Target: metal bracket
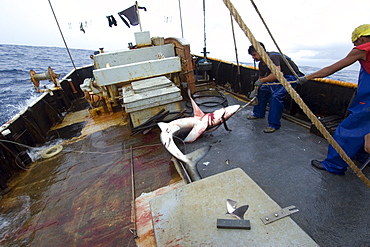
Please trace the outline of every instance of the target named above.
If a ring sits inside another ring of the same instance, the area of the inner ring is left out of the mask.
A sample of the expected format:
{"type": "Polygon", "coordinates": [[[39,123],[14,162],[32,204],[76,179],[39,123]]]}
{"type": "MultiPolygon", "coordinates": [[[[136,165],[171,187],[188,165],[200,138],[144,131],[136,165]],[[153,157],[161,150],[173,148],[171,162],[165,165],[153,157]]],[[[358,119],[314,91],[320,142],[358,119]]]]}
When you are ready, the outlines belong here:
{"type": "Polygon", "coordinates": [[[296,207],[292,205],[270,214],[263,217],[261,217],[261,219],[265,225],[275,221],[299,211],[296,207]]]}

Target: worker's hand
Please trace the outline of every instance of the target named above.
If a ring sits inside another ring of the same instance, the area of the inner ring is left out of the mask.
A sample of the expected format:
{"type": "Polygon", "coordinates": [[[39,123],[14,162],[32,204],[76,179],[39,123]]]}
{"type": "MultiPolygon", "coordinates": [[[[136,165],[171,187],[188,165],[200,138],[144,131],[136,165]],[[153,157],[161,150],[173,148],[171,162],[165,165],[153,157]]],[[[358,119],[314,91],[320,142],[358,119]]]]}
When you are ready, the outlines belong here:
{"type": "Polygon", "coordinates": [[[308,82],[308,79],[304,76],[300,77],[297,78],[299,79],[295,82],[299,85],[302,85],[307,82],[308,82]]]}
{"type": "Polygon", "coordinates": [[[259,79],[256,81],[255,81],[254,85],[255,87],[259,87],[263,84],[261,80],[259,79]]]}
{"type": "Polygon", "coordinates": [[[364,148],[367,153],[370,153],[370,133],[365,136],[365,141],[364,148]]]}
{"type": "Polygon", "coordinates": [[[258,89],[257,88],[255,89],[254,90],[250,92],[249,98],[252,99],[257,96],[258,89]]]}

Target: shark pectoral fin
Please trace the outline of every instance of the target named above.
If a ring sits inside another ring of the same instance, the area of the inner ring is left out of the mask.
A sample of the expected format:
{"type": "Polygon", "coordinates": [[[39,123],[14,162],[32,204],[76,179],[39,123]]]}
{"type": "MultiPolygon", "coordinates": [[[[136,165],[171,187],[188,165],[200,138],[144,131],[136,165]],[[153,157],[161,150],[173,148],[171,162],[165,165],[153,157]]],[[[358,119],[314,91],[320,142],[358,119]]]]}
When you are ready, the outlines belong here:
{"type": "Polygon", "coordinates": [[[247,210],[249,207],[248,205],[244,205],[240,207],[235,210],[232,214],[233,215],[237,218],[242,220],[244,219],[244,215],[247,210]]]}
{"type": "Polygon", "coordinates": [[[192,142],[196,140],[207,128],[208,126],[207,122],[203,121],[195,125],[194,126],[190,132],[184,140],[184,142],[192,142]]]}
{"type": "Polygon", "coordinates": [[[186,169],[190,176],[193,181],[200,180],[201,178],[197,169],[197,168],[196,164],[208,153],[211,147],[210,145],[209,145],[196,150],[186,155],[186,156],[191,162],[185,164],[186,169]]]}

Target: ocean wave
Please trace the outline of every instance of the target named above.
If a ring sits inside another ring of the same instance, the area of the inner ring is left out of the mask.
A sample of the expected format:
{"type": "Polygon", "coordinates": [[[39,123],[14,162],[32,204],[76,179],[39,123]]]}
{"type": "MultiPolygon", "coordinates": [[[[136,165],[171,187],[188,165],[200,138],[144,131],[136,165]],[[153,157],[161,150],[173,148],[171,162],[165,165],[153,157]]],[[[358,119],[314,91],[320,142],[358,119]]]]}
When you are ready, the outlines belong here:
{"type": "MultiPolygon", "coordinates": [[[[35,91],[32,83],[30,79],[30,70],[32,69],[38,74],[47,72],[49,65],[56,74],[61,74],[60,79],[69,73],[73,69],[73,65],[67,53],[65,48],[17,45],[0,44],[0,55],[1,53],[0,66],[0,125],[10,120],[16,114],[23,109],[39,95],[35,91]]],[[[92,63],[90,57],[93,51],[80,49],[70,49],[71,54],[77,67],[92,63]]],[[[48,85],[49,81],[42,81],[43,85],[48,85]]]]}

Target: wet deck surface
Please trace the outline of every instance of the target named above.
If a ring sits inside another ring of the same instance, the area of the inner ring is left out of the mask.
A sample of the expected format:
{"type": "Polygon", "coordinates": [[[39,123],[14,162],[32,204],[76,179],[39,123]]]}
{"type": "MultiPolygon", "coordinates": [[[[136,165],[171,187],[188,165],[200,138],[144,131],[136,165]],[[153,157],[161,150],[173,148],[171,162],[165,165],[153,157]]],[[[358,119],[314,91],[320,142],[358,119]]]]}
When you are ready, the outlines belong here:
{"type": "MultiPolygon", "coordinates": [[[[1,198],[0,218],[1,222],[1,246],[50,246],[50,242],[55,246],[136,246],[128,229],[133,226],[131,220],[131,184],[130,167],[131,161],[130,146],[134,147],[133,156],[135,167],[136,195],[154,190],[179,179],[170,163],[170,156],[159,142],[159,129],[154,129],[146,135],[140,134],[130,138],[130,130],[127,125],[113,125],[65,145],[61,154],[47,160],[37,162],[10,184],[9,192],[1,198]]],[[[187,153],[205,145],[213,145],[210,151],[197,166],[202,178],[239,167],[243,170],[281,207],[295,205],[301,211],[290,216],[309,236],[321,246],[370,246],[369,221],[370,189],[354,174],[349,170],[345,176],[338,176],[325,172],[316,170],[310,166],[311,159],[322,159],[326,157],[327,144],[324,139],[310,133],[309,130],[283,119],[281,130],[271,134],[266,134],[262,131],[267,125],[267,119],[249,120],[245,119],[252,108],[248,107],[232,117],[228,122],[228,127],[233,130],[229,133],[222,126],[214,132],[206,133],[199,139],[193,143],[185,145],[187,153]]],[[[228,97],[229,104],[242,103],[231,97],[228,97]]],[[[370,177],[370,166],[364,169],[365,176],[370,177]]]]}
{"type": "MultiPolygon", "coordinates": [[[[167,185],[180,179],[175,170],[170,164],[170,156],[163,148],[158,139],[159,130],[155,130],[147,135],[130,137],[130,128],[126,125],[120,125],[101,130],[89,135],[83,139],[65,144],[62,153],[46,160],[35,162],[29,169],[13,180],[9,187],[9,192],[1,198],[0,219],[1,246],[135,246],[135,241],[129,229],[133,227],[131,205],[132,198],[131,181],[131,156],[135,170],[135,193],[137,198],[143,192],[149,192],[167,185]]],[[[107,122],[107,118],[101,117],[102,122],[107,122]]],[[[123,118],[118,115],[118,119],[123,118]]]]}
{"type": "MultiPolygon", "coordinates": [[[[297,125],[283,119],[281,129],[273,133],[263,133],[263,129],[267,127],[267,119],[247,120],[246,116],[251,114],[252,107],[248,107],[230,118],[227,125],[233,131],[229,132],[222,127],[213,132],[205,134],[188,148],[188,152],[208,144],[212,145],[210,153],[204,157],[202,161],[198,163],[198,169],[202,177],[208,177],[226,170],[240,167],[276,202],[283,208],[292,205],[296,205],[300,212],[292,215],[292,219],[321,246],[370,246],[370,233],[369,229],[370,215],[370,190],[349,168],[345,176],[340,176],[317,170],[310,165],[312,159],[322,160],[326,157],[327,147],[326,140],[310,133],[308,129],[297,125]]],[[[368,179],[370,176],[370,167],[366,167],[363,171],[368,179]]],[[[239,103],[232,98],[228,97],[229,105],[239,103]]]]}

